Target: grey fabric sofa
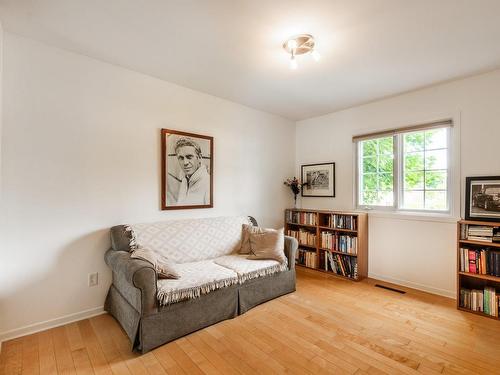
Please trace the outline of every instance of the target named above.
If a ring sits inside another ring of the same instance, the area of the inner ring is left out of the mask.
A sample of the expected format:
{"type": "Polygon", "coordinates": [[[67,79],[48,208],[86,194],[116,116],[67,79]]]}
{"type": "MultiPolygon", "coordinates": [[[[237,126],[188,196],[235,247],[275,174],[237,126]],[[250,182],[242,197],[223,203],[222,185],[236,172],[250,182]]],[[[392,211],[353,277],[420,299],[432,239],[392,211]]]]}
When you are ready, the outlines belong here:
{"type": "Polygon", "coordinates": [[[105,261],[112,271],[112,282],[105,303],[105,308],[121,325],[131,341],[132,349],[143,353],[163,344],[218,322],[235,317],[262,303],[285,294],[295,291],[295,255],[298,245],[296,238],[285,236],[285,254],[288,260],[288,270],[243,282],[245,283],[233,285],[212,291],[197,298],[161,306],[157,299],[157,275],[152,265],[145,261],[131,258],[129,251],[130,234],[123,225],[111,228],[111,239],[112,247],[105,253],[105,261]]]}

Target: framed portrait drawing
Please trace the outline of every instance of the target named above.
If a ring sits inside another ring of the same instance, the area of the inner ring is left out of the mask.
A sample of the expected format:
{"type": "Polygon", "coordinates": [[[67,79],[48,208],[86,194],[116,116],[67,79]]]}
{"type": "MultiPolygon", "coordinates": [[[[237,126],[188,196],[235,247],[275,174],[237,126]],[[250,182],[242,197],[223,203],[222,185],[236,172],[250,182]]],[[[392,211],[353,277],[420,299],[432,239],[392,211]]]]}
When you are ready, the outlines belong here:
{"type": "Polygon", "coordinates": [[[325,163],[302,165],[301,168],[302,194],[303,197],[335,197],[335,163],[325,163]]]}
{"type": "Polygon", "coordinates": [[[213,207],[213,137],[166,129],[161,129],[161,210],[205,208],[213,207]]]}
{"type": "Polygon", "coordinates": [[[466,195],[465,216],[466,220],[493,221],[500,221],[500,176],[484,176],[480,177],[466,177],[466,195]]]}

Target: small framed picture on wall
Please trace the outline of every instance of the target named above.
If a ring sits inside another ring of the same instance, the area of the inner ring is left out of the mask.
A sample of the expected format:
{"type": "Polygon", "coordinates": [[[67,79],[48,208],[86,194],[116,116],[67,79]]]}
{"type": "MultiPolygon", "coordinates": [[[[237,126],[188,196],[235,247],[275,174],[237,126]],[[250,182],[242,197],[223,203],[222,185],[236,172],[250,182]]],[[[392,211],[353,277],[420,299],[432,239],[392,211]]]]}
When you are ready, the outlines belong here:
{"type": "Polygon", "coordinates": [[[324,163],[301,165],[301,180],[303,185],[302,192],[302,197],[335,197],[335,163],[332,162],[328,163],[324,163]]]}
{"type": "Polygon", "coordinates": [[[465,217],[468,220],[493,221],[500,221],[500,176],[484,176],[480,177],[466,177],[466,194],[465,217]]]}
{"type": "Polygon", "coordinates": [[[213,137],[161,128],[161,199],[161,206],[162,210],[201,208],[208,208],[213,207],[213,137]]]}

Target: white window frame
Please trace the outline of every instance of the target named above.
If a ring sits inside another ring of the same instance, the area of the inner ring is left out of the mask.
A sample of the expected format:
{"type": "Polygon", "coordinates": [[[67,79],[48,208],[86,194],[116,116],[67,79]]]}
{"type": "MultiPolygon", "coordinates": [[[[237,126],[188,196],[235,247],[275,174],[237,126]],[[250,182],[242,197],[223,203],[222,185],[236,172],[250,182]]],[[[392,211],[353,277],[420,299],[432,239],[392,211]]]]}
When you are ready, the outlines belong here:
{"type": "Polygon", "coordinates": [[[406,133],[425,131],[425,127],[414,130],[402,128],[396,130],[392,135],[394,148],[393,155],[394,159],[393,168],[393,192],[394,198],[392,206],[365,205],[359,204],[362,173],[360,173],[360,167],[361,151],[360,142],[364,140],[375,139],[389,136],[392,134],[379,134],[372,137],[368,136],[365,138],[354,142],[354,167],[355,171],[354,176],[354,202],[356,209],[364,211],[386,213],[423,216],[450,217],[455,217],[457,210],[457,204],[456,200],[457,190],[455,186],[459,177],[457,173],[458,164],[457,159],[459,139],[459,125],[455,118],[446,120],[452,123],[449,125],[443,125],[442,128],[447,128],[447,210],[412,209],[402,208],[404,184],[401,180],[403,173],[404,154],[403,135],[406,133]]]}

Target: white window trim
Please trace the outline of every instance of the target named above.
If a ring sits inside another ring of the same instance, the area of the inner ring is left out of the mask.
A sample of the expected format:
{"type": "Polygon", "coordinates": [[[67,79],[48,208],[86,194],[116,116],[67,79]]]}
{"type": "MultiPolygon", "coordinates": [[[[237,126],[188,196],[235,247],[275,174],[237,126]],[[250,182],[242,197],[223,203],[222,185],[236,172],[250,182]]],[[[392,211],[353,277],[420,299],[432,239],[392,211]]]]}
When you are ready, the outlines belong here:
{"type": "MultiPolygon", "coordinates": [[[[461,205],[460,197],[461,193],[460,180],[461,182],[460,161],[461,156],[460,149],[461,144],[460,129],[460,111],[451,115],[440,116],[441,119],[446,118],[451,120],[453,125],[448,129],[448,187],[447,192],[448,210],[439,211],[437,210],[417,210],[405,209],[397,207],[401,201],[402,192],[399,179],[402,168],[402,163],[395,147],[400,147],[394,142],[395,153],[394,176],[394,191],[395,197],[393,206],[367,206],[359,205],[359,194],[360,180],[361,176],[359,172],[359,141],[353,143],[353,204],[357,211],[370,213],[371,216],[409,220],[435,221],[449,223],[455,222],[460,219],[461,205]]],[[[420,121],[420,123],[431,123],[434,121],[420,121]]]]}

